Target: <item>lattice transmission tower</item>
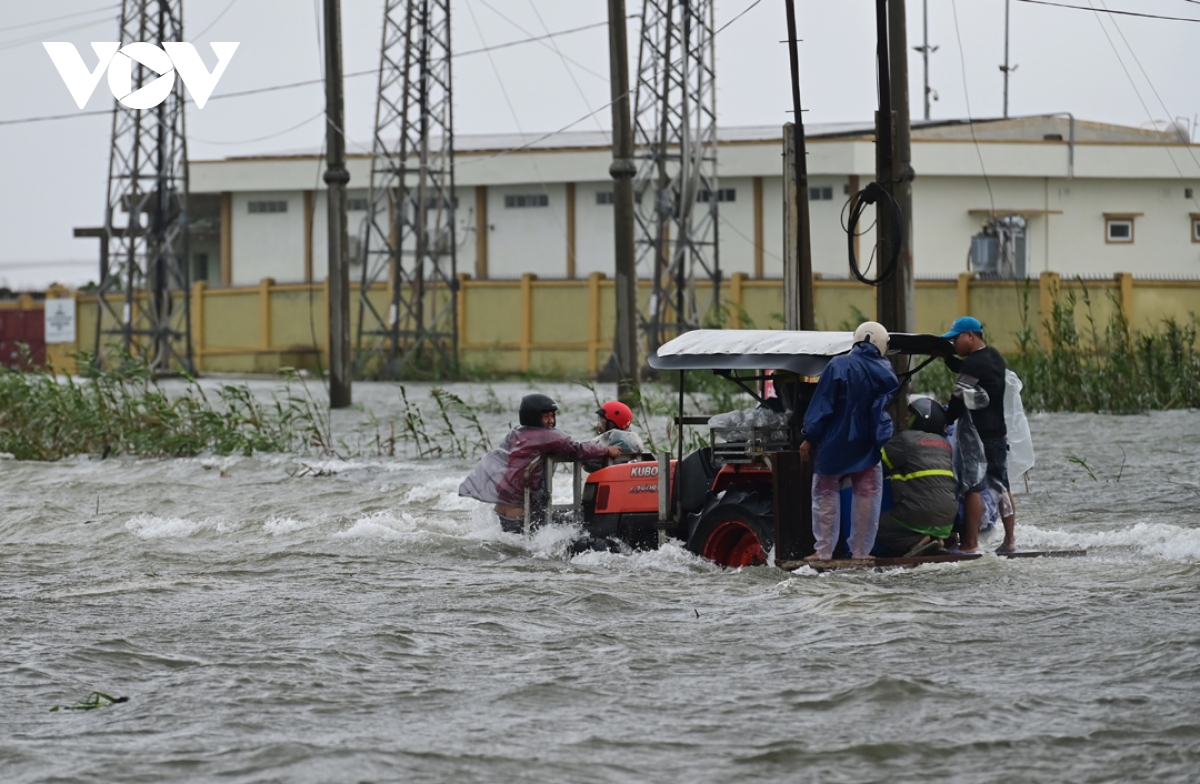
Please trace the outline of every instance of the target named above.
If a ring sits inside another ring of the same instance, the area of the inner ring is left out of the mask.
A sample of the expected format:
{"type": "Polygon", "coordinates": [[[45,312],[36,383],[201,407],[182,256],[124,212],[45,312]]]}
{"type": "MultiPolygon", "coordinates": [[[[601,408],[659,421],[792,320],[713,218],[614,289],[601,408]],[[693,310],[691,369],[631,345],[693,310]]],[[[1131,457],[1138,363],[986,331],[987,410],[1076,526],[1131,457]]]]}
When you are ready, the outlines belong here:
{"type": "MultiPolygon", "coordinates": [[[[193,372],[187,244],[187,205],[188,183],[184,112],[184,87],[161,48],[157,53],[117,52],[108,68],[117,70],[117,85],[127,69],[130,93],[115,103],[104,229],[108,237],[109,255],[101,263],[94,362],[99,366],[111,365],[122,353],[145,358],[156,373],[193,372]],[[164,101],[149,108],[131,108],[157,99],[167,84],[163,80],[172,80],[164,101]]],[[[121,46],[145,41],[156,50],[160,42],[184,41],[182,0],[124,0],[120,26],[121,46]]]]}
{"type": "Polygon", "coordinates": [[[638,275],[654,282],[647,310],[641,315],[641,325],[649,354],[671,337],[698,326],[704,315],[718,302],[721,277],[718,255],[718,206],[723,194],[718,188],[713,0],[644,0],[637,81],[635,89],[634,138],[638,171],[634,179],[637,230],[636,243],[638,275]],[[707,279],[710,290],[698,293],[696,283],[707,279]]]}
{"type": "Polygon", "coordinates": [[[425,373],[452,372],[457,368],[456,263],[450,0],[386,0],[382,41],[368,214],[361,245],[362,271],[357,347],[357,373],[394,379],[406,372],[425,373]]]}

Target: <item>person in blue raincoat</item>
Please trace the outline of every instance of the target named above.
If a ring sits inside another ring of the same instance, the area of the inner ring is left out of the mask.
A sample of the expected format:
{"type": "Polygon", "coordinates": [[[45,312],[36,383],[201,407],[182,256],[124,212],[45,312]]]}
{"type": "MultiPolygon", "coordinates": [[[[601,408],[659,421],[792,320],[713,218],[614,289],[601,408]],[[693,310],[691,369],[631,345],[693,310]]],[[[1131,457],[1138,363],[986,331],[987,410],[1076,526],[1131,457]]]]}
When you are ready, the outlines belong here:
{"type": "Polygon", "coordinates": [[[840,517],[840,486],[843,478],[850,477],[853,496],[849,545],[852,558],[869,559],[878,527],[882,494],[882,471],[880,449],[893,436],[893,422],[886,410],[899,388],[899,382],[890,364],[884,357],[889,339],[886,329],[876,322],[865,322],[855,331],[853,348],[850,352],[833,358],[822,373],[804,419],[801,456],[804,460],[815,459],[812,493],[813,529],[816,542],[814,554],[808,560],[830,560],[837,541],[840,517]]]}

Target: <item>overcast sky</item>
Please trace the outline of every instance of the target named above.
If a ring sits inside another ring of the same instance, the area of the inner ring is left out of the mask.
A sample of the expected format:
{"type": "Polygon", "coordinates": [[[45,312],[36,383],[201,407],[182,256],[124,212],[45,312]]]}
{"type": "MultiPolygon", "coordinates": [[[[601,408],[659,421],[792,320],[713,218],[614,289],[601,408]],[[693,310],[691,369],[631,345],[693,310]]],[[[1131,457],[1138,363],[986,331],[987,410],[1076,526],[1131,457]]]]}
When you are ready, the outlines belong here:
{"type": "MultiPolygon", "coordinates": [[[[88,42],[116,39],[119,3],[89,0],[26,3],[4,0],[0,24],[0,144],[5,182],[0,190],[0,285],[41,287],[55,280],[76,285],[96,276],[98,241],[72,238],[72,227],[102,224],[112,116],[82,116],[40,42],[73,42],[91,67],[95,59],[88,42]],[[70,119],[12,124],[3,121],[57,114],[73,115],[70,119]]],[[[1183,116],[1190,124],[1200,111],[1200,24],[1097,14],[1012,0],[1010,114],[1072,111],[1078,118],[1134,125],[1183,116]]],[[[185,0],[185,35],[212,68],[211,41],[240,41],[240,46],[205,109],[188,108],[189,153],[193,160],[321,146],[323,90],[316,85],[221,100],[221,94],[317,78],[321,75],[320,0],[185,0]]],[[[586,116],[609,101],[607,33],[601,26],[552,40],[455,58],[455,131],[462,133],[551,131],[586,116]]],[[[869,121],[876,104],[873,0],[797,0],[805,122],[869,121]]],[[[716,40],[719,123],[724,126],[784,123],[790,103],[783,0],[716,0],[717,27],[751,8],[720,34],[716,40]]],[[[930,44],[941,47],[931,57],[930,80],[940,99],[933,106],[933,118],[967,117],[987,117],[1001,114],[1005,1],[1001,0],[928,0],[930,44]]],[[[460,52],[605,21],[607,4],[601,0],[453,0],[453,42],[460,52]]],[[[383,3],[376,0],[342,0],[345,71],[349,73],[377,68],[383,3]]],[[[353,142],[370,140],[374,118],[373,76],[346,80],[347,134],[353,142]]],[[[1070,4],[1200,19],[1200,4],[1187,0],[1061,0],[1070,4]]],[[[910,51],[912,117],[922,116],[921,57],[910,51]]],[[[909,46],[921,43],[922,1],[908,0],[909,46]]],[[[110,110],[114,100],[103,79],[83,111],[110,110]]],[[[608,109],[573,126],[584,131],[610,127],[608,109]]],[[[639,22],[629,21],[630,54],[636,62],[639,22]]],[[[626,0],[628,13],[640,13],[639,0],[626,0]]]]}

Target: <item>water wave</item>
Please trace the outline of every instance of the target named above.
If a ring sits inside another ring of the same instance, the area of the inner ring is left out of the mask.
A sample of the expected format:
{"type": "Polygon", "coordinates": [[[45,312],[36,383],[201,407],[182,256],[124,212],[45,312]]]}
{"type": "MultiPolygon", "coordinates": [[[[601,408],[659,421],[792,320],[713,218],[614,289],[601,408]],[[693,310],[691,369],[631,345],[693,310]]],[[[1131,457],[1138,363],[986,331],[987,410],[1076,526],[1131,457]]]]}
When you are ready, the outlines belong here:
{"type": "Polygon", "coordinates": [[[1092,551],[1119,550],[1131,555],[1138,555],[1158,560],[1189,562],[1200,560],[1200,529],[1182,526],[1171,523],[1141,521],[1129,527],[1100,531],[1082,531],[1044,528],[1033,525],[1018,525],[1017,531],[1021,546],[1030,549],[1086,549],[1092,551]]]}

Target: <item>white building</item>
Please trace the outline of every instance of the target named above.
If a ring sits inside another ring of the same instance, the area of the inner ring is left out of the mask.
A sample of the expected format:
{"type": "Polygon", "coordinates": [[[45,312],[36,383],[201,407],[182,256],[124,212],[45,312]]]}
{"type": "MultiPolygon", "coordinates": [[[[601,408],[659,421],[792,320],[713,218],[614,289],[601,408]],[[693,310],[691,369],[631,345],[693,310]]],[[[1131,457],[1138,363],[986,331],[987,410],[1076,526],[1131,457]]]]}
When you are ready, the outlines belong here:
{"type": "MultiPolygon", "coordinates": [[[[946,277],[966,270],[973,237],[991,213],[1019,229],[1014,274],[1035,277],[1044,270],[1089,278],[1126,270],[1140,276],[1200,277],[1200,145],[1186,144],[1176,133],[1069,120],[1066,116],[1006,120],[916,123],[912,131],[914,264],[917,277],[946,277]]],[[[458,270],[479,278],[513,278],[529,272],[544,278],[585,277],[593,271],[612,273],[614,261],[609,138],[598,132],[566,132],[505,155],[535,138],[512,135],[460,136],[456,139],[458,270]],[[513,199],[508,197],[531,194],[547,198],[513,199]]],[[[327,270],[326,202],[322,160],[312,151],[265,156],[191,162],[193,276],[216,285],[251,285],[268,276],[282,282],[323,280],[327,270]]],[[[730,193],[719,205],[719,263],[726,277],[738,271],[757,277],[780,277],[783,251],[781,128],[723,128],[719,134],[719,186],[730,193]]],[[[840,216],[849,195],[874,179],[874,131],[865,125],[810,125],[807,137],[814,271],[828,277],[847,277],[846,237],[840,216]]],[[[365,217],[370,155],[348,155],[351,235],[365,217]]],[[[860,243],[868,254],[874,240],[867,234],[860,243]]]]}

